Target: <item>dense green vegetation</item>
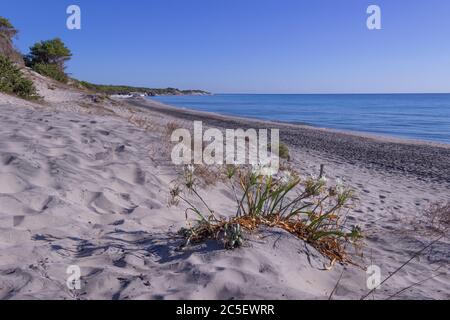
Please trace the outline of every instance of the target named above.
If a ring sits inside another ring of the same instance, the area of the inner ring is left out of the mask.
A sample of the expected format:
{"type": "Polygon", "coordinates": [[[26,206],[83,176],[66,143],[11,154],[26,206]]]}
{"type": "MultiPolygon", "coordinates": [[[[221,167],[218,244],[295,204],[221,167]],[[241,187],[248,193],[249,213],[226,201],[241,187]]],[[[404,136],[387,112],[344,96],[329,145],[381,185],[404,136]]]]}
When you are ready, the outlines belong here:
{"type": "Polygon", "coordinates": [[[67,83],[69,78],[68,77],[68,76],[55,65],[53,64],[37,63],[32,66],[33,70],[42,75],[46,76],[55,80],[63,83],[67,83]]]}
{"type": "Polygon", "coordinates": [[[127,94],[134,93],[143,94],[151,96],[162,95],[192,95],[196,94],[200,95],[205,94],[209,94],[208,92],[200,90],[182,90],[174,88],[165,88],[159,89],[142,87],[138,87],[119,85],[104,85],[94,84],[84,81],[78,81],[78,83],[81,87],[101,93],[110,95],[113,94],[127,94]]]}
{"type": "Polygon", "coordinates": [[[6,93],[10,94],[14,94],[22,98],[29,99],[35,99],[38,97],[33,82],[25,78],[18,67],[8,58],[4,55],[0,55],[0,91],[6,93]]]}
{"type": "Polygon", "coordinates": [[[62,40],[56,37],[55,39],[39,42],[30,47],[30,53],[25,57],[26,65],[30,67],[37,72],[43,75],[64,83],[67,83],[68,77],[64,71],[65,69],[65,62],[69,60],[72,56],[70,49],[66,47],[62,40]]]}
{"type": "Polygon", "coordinates": [[[38,97],[37,93],[32,81],[25,78],[20,69],[19,66],[23,65],[22,55],[14,48],[13,39],[18,33],[18,29],[17,31],[7,18],[0,17],[0,91],[9,94],[14,94],[20,97],[28,99],[34,99],[38,97]]]}
{"type": "Polygon", "coordinates": [[[55,38],[55,39],[44,41],[39,42],[30,47],[30,52],[28,56],[29,62],[32,64],[42,63],[45,64],[52,64],[56,66],[62,70],[65,68],[64,64],[71,58],[72,54],[71,52],[59,38],[55,38]]]}

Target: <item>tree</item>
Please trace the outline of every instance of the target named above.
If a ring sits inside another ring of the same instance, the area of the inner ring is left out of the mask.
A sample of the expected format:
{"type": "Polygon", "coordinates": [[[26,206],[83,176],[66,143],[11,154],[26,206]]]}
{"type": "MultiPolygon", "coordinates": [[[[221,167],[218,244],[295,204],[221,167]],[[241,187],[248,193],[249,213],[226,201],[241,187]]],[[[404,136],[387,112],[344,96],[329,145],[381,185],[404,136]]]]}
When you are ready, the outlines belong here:
{"type": "Polygon", "coordinates": [[[19,30],[15,29],[8,19],[4,18],[5,17],[0,17],[0,34],[6,37],[11,40],[16,34],[17,36],[18,31],[19,30]]]}
{"type": "Polygon", "coordinates": [[[61,72],[65,69],[65,62],[69,60],[72,56],[71,50],[67,48],[61,39],[56,38],[51,40],[43,41],[37,43],[30,48],[30,53],[27,59],[32,66],[36,64],[49,64],[54,65],[58,67],[61,72]]]}
{"type": "Polygon", "coordinates": [[[13,38],[18,34],[18,30],[11,24],[9,20],[3,17],[0,17],[0,54],[5,56],[18,65],[23,66],[24,62],[22,56],[14,46],[13,42],[13,38]]]}

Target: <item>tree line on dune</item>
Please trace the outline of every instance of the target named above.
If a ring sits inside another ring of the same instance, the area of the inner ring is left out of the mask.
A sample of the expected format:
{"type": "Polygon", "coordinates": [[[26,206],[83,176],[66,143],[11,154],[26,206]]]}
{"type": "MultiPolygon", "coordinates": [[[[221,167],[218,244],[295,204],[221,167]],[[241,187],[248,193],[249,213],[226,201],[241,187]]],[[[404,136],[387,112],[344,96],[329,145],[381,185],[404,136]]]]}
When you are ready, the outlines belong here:
{"type": "Polygon", "coordinates": [[[7,18],[0,17],[0,91],[9,94],[14,94],[20,97],[30,99],[39,99],[32,81],[28,80],[20,70],[25,66],[44,76],[48,77],[65,84],[75,85],[79,88],[110,95],[113,94],[123,94],[138,93],[151,96],[158,95],[208,94],[209,93],[201,90],[181,90],[174,88],[159,89],[118,85],[103,85],[90,83],[85,81],[81,81],[71,78],[66,72],[66,64],[72,57],[72,52],[59,37],[57,38],[38,42],[31,46],[28,54],[23,55],[14,47],[13,40],[17,35],[18,31],[7,18]]]}

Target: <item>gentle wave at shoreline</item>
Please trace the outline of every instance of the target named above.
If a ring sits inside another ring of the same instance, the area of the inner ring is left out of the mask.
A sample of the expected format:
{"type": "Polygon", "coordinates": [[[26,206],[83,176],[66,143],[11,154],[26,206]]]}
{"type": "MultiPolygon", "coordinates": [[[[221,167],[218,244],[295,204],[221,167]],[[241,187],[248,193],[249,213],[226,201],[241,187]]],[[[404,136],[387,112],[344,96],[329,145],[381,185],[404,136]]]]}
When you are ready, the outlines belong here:
{"type": "Polygon", "coordinates": [[[301,123],[319,127],[369,133],[395,137],[438,142],[450,144],[450,94],[344,94],[314,95],[250,94],[218,94],[210,96],[165,96],[151,97],[151,99],[167,104],[195,110],[214,112],[220,114],[293,123],[301,123]]]}

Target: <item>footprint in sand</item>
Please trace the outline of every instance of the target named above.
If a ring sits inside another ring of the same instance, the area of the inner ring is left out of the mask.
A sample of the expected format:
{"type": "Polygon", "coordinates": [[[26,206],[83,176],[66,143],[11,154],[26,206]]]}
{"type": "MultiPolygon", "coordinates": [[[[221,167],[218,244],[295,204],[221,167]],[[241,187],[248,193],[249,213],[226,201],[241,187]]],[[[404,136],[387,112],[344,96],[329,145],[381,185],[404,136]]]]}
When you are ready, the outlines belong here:
{"type": "Polygon", "coordinates": [[[25,216],[14,216],[13,219],[13,227],[17,227],[18,226],[25,220],[25,216]]]}
{"type": "Polygon", "coordinates": [[[13,161],[17,159],[17,157],[13,155],[5,155],[3,161],[3,165],[7,166],[11,164],[13,161]]]}
{"type": "Polygon", "coordinates": [[[94,193],[93,197],[89,204],[90,208],[99,214],[131,214],[138,207],[131,202],[125,199],[118,194],[110,190],[105,190],[101,192],[94,193]]]}

